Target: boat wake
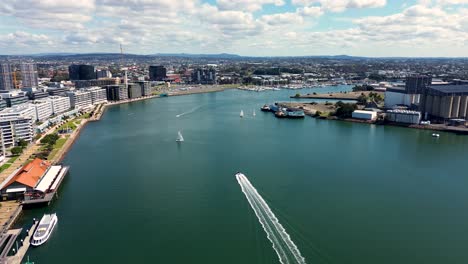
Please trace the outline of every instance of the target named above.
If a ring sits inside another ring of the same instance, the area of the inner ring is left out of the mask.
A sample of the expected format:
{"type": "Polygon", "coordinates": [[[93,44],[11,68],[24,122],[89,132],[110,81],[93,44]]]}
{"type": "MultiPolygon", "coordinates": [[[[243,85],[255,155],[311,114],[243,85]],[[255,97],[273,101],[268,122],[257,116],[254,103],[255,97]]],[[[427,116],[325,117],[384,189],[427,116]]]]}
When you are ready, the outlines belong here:
{"type": "Polygon", "coordinates": [[[194,112],[200,108],[202,106],[198,106],[186,112],[176,115],[176,117],[180,117],[185,115],[190,114],[194,112]]]}
{"type": "Polygon", "coordinates": [[[254,211],[260,223],[278,256],[280,263],[285,264],[293,263],[304,264],[306,263],[305,259],[301,254],[298,248],[292,240],[289,235],[279,221],[266,202],[249,181],[245,175],[241,173],[237,173],[236,178],[240,186],[250,205],[254,211]]]}

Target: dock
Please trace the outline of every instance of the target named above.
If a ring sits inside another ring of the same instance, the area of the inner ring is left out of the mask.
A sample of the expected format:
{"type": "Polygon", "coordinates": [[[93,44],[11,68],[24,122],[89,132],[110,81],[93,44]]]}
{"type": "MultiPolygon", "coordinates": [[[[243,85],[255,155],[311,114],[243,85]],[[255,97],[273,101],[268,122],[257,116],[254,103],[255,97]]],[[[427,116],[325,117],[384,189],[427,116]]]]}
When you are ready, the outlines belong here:
{"type": "Polygon", "coordinates": [[[21,203],[25,207],[31,207],[37,205],[41,205],[45,204],[49,205],[50,203],[57,194],[58,190],[61,185],[61,184],[68,172],[69,168],[68,166],[63,166],[61,170],[57,176],[51,182],[48,188],[48,190],[44,195],[43,197],[36,199],[25,200],[21,203]]]}
{"type": "Polygon", "coordinates": [[[27,234],[22,243],[18,244],[18,237],[20,237],[22,229],[16,229],[10,230],[6,233],[0,238],[0,248],[4,248],[3,249],[0,255],[0,264],[21,264],[21,262],[25,256],[30,246],[30,240],[39,222],[40,221],[35,221],[29,230],[27,234]],[[8,255],[14,248],[14,254],[9,256],[8,255]]]}

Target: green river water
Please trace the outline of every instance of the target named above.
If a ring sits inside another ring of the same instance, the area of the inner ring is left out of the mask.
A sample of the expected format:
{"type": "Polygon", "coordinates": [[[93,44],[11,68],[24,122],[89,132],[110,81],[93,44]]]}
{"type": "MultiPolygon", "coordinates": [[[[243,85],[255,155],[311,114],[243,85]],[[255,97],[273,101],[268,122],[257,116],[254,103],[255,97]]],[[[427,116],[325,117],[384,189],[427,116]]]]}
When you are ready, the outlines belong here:
{"type": "MultiPolygon", "coordinates": [[[[292,91],[251,92],[231,90],[223,92],[155,99],[108,108],[101,121],[88,124],[63,162],[72,167],[59,192],[59,198],[49,207],[24,211],[23,222],[48,212],[57,212],[59,223],[47,244],[29,250],[30,259],[37,264],[106,263],[188,263],[212,264],[279,263],[278,258],[234,176],[237,171],[242,171],[270,206],[297,246],[308,263],[365,264],[425,263],[468,263],[468,137],[442,133],[439,139],[433,138],[430,131],[323,120],[307,117],[303,120],[281,120],[258,110],[263,104],[278,101],[288,101],[292,91]],[[179,129],[186,140],[181,145],[175,142],[179,129]],[[245,113],[243,120],[238,116],[242,109],[245,113]]],[[[299,92],[350,90],[345,86],[301,91],[299,92]]]]}

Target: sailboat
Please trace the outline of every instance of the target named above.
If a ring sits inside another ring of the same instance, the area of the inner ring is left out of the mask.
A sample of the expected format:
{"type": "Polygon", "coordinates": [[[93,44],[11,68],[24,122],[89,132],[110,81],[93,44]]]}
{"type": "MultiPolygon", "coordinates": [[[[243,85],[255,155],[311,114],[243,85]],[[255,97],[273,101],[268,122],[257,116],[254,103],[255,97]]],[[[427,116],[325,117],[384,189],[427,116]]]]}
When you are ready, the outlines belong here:
{"type": "Polygon", "coordinates": [[[256,114],[255,110],[253,110],[253,111],[253,115],[255,118],[256,114]]]}
{"type": "Polygon", "coordinates": [[[241,119],[242,118],[244,117],[244,113],[243,110],[241,110],[240,115],[241,119]]]}
{"type": "Polygon", "coordinates": [[[178,139],[177,137],[176,142],[183,142],[184,140],[184,139],[181,132],[179,130],[178,133],[178,139]]]}

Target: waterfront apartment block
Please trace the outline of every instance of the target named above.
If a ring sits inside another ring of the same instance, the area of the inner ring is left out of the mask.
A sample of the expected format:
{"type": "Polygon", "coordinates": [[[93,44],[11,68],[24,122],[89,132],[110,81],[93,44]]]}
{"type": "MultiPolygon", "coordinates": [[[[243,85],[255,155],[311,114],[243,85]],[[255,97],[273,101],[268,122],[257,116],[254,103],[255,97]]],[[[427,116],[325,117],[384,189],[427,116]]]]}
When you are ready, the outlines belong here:
{"type": "Polygon", "coordinates": [[[10,108],[6,108],[1,111],[0,112],[0,118],[3,119],[14,119],[18,117],[30,118],[30,119],[34,120],[36,116],[35,110],[33,106],[29,103],[25,103],[20,105],[14,106],[10,108]]]}
{"type": "Polygon", "coordinates": [[[76,88],[83,88],[97,86],[101,86],[99,87],[110,85],[116,85],[120,83],[120,79],[118,78],[102,78],[104,79],[95,80],[97,79],[89,80],[78,80],[74,81],[74,83],[76,88]]]}
{"type": "Polygon", "coordinates": [[[0,64],[0,90],[13,90],[14,88],[13,77],[13,73],[14,69],[13,65],[5,63],[1,63],[3,64],[0,64]]]}
{"type": "Polygon", "coordinates": [[[51,96],[46,100],[51,104],[52,112],[55,115],[63,113],[67,111],[71,108],[70,98],[69,97],[59,96],[51,96]]]}
{"type": "Polygon", "coordinates": [[[152,95],[152,91],[150,83],[147,81],[137,81],[135,83],[140,85],[141,89],[142,96],[148,96],[152,95]]]}
{"type": "Polygon", "coordinates": [[[83,89],[86,91],[91,93],[91,97],[92,103],[93,105],[107,102],[107,93],[105,89],[98,87],[90,87],[92,88],[83,89]]]}
{"type": "Polygon", "coordinates": [[[137,98],[142,97],[142,90],[140,85],[135,83],[132,83],[128,84],[128,97],[129,99],[133,99],[137,98]]]}
{"type": "Polygon", "coordinates": [[[22,79],[22,87],[37,87],[38,85],[38,73],[36,64],[30,63],[22,63],[18,66],[20,66],[21,75],[22,79]]]}
{"type": "Polygon", "coordinates": [[[0,94],[5,101],[7,105],[7,107],[12,107],[14,106],[23,104],[28,102],[28,100],[27,93],[23,91],[17,90],[10,91],[6,90],[2,90],[1,92],[0,90],[0,94]]]}
{"type": "Polygon", "coordinates": [[[70,88],[62,87],[48,87],[47,89],[46,87],[46,92],[51,96],[67,96],[66,94],[69,90],[70,92],[70,88]]]}
{"type": "Polygon", "coordinates": [[[52,106],[50,102],[46,100],[36,100],[31,103],[31,106],[34,108],[35,112],[35,121],[43,121],[50,117],[53,113],[52,108],[52,106]]]}
{"type": "Polygon", "coordinates": [[[466,119],[468,116],[468,85],[438,85],[436,86],[431,86],[427,87],[420,106],[422,111],[431,119],[447,120],[448,119],[466,119]]]}
{"type": "Polygon", "coordinates": [[[22,139],[26,141],[31,142],[33,138],[34,134],[33,125],[33,121],[36,116],[35,109],[28,104],[24,104],[24,105],[7,108],[1,111],[0,112],[0,132],[2,135],[5,147],[10,147],[15,145],[18,140],[22,139]]]}
{"type": "Polygon", "coordinates": [[[76,90],[78,91],[71,91],[66,93],[70,100],[71,107],[78,109],[85,108],[93,104],[92,103],[91,93],[92,92],[76,90]]]}
{"type": "Polygon", "coordinates": [[[50,95],[48,93],[38,89],[35,87],[25,87],[27,88],[22,88],[21,90],[27,93],[29,100],[34,100],[46,98],[50,95]]]}
{"type": "Polygon", "coordinates": [[[110,101],[117,101],[124,100],[128,99],[128,90],[126,86],[124,85],[108,85],[110,86],[106,86],[107,98],[110,101]]]}
{"type": "Polygon", "coordinates": [[[195,69],[192,73],[191,80],[192,78],[192,83],[199,84],[216,84],[216,70],[212,68],[208,68],[210,69],[195,69]]]}
{"type": "Polygon", "coordinates": [[[7,104],[5,100],[3,98],[1,94],[0,96],[0,111],[6,108],[7,108],[7,104]]]}

